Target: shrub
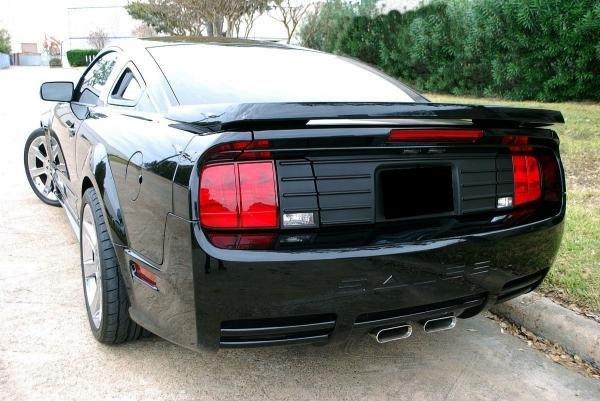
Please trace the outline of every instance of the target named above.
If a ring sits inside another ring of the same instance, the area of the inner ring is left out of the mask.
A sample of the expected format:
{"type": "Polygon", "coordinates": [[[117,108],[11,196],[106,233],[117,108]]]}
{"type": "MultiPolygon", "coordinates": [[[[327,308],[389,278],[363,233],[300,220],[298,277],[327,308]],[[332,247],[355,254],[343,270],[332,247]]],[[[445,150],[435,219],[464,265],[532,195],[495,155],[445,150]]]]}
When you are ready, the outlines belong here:
{"type": "Polygon", "coordinates": [[[49,61],[49,66],[52,67],[62,67],[62,62],[60,58],[51,58],[49,61]]]}
{"type": "Polygon", "coordinates": [[[330,0],[321,7],[320,13],[310,16],[300,33],[304,45],[326,51],[348,55],[378,66],[385,71],[424,90],[462,94],[499,96],[517,100],[532,99],[544,101],[587,99],[600,100],[600,3],[596,0],[435,0],[405,13],[391,12],[385,15],[359,11],[356,5],[345,5],[339,0],[330,0]]]}
{"type": "Polygon", "coordinates": [[[377,0],[363,0],[359,2],[350,2],[343,0],[329,0],[316,9],[316,12],[307,15],[304,23],[301,28],[300,35],[304,46],[330,52],[335,52],[338,47],[338,43],[343,34],[348,32],[346,28],[352,21],[353,17],[362,16],[372,17],[376,14],[377,10],[376,6],[377,0]]]}
{"type": "Polygon", "coordinates": [[[83,66],[87,66],[92,59],[98,54],[99,50],[93,49],[73,49],[66,52],[68,62],[69,62],[70,66],[74,67],[83,66]]]}

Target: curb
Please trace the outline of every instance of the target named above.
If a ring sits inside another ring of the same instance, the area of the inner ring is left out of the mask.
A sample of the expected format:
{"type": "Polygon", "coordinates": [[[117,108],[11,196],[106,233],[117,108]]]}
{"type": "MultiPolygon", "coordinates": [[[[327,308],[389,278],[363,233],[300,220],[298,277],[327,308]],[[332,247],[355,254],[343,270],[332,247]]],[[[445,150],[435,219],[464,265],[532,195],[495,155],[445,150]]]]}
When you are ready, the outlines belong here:
{"type": "Polygon", "coordinates": [[[535,292],[524,295],[491,308],[492,312],[502,316],[515,323],[524,327],[536,335],[560,345],[566,350],[597,368],[600,368],[600,324],[595,321],[582,316],[568,309],[535,292]]]}

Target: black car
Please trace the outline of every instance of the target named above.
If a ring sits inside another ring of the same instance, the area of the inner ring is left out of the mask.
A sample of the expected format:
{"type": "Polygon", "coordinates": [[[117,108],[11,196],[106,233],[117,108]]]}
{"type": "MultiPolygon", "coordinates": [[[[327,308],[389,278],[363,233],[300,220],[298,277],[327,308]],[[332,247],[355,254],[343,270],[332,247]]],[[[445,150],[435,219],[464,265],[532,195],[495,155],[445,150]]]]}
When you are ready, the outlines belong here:
{"type": "Polygon", "coordinates": [[[565,211],[565,186],[557,134],[546,127],[564,120],[557,111],[433,103],[401,83],[355,60],[292,46],[247,41],[181,42],[133,40],[102,50],[77,82],[47,82],[41,86],[41,98],[59,102],[27,140],[24,153],[25,168],[32,189],[43,202],[63,207],[80,241],[84,294],[92,332],[101,343],[118,343],[140,337],[145,329],[190,349],[309,343],[338,343],[369,332],[380,343],[408,337],[416,326],[429,333],[454,327],[458,318],[473,317],[488,307],[536,288],[545,277],[560,245],[565,211]]]}

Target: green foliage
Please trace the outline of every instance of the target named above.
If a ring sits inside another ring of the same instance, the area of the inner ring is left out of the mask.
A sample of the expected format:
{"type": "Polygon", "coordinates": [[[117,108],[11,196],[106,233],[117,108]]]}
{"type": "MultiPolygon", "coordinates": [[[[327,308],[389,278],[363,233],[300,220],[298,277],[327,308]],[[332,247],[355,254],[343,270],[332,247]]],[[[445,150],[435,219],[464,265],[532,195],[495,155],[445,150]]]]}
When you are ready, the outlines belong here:
{"type": "Polygon", "coordinates": [[[376,13],[376,4],[377,0],[363,0],[359,2],[349,2],[342,0],[329,0],[316,9],[316,11],[307,15],[304,23],[300,31],[300,36],[305,46],[330,52],[337,51],[339,42],[348,31],[347,29],[355,17],[374,17],[376,13]]]}
{"type": "Polygon", "coordinates": [[[390,74],[413,84],[422,90],[477,95],[499,96],[517,100],[532,99],[543,101],[556,101],[568,99],[585,99],[600,100],[600,5],[597,0],[435,0],[405,13],[391,12],[386,15],[377,15],[373,12],[361,13],[355,4],[346,4],[340,0],[330,0],[321,7],[320,12],[310,16],[300,33],[304,45],[321,50],[348,55],[378,66],[390,74]]]}
{"type": "Polygon", "coordinates": [[[0,29],[0,53],[10,54],[11,52],[10,36],[6,29],[0,29]]]}
{"type": "Polygon", "coordinates": [[[92,59],[98,54],[99,50],[93,49],[74,49],[68,51],[66,53],[69,64],[73,67],[83,66],[87,66],[90,60],[92,59]]]}

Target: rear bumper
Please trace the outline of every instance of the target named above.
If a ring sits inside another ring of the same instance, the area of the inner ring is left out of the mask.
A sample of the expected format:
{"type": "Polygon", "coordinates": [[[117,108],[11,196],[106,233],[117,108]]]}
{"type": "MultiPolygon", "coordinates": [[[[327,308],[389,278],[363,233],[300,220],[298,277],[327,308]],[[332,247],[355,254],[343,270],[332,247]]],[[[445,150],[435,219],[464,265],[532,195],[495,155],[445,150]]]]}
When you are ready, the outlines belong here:
{"type": "Polygon", "coordinates": [[[188,348],[214,350],[223,347],[290,344],[295,343],[338,343],[347,341],[351,335],[366,333],[374,328],[450,314],[464,318],[475,315],[491,305],[532,290],[542,281],[554,259],[562,237],[563,219],[562,215],[538,223],[488,234],[395,247],[329,251],[306,253],[214,250],[208,243],[195,223],[172,217],[168,218],[165,245],[165,261],[157,275],[159,291],[155,291],[133,280],[129,280],[132,318],[158,335],[188,348]]]}

